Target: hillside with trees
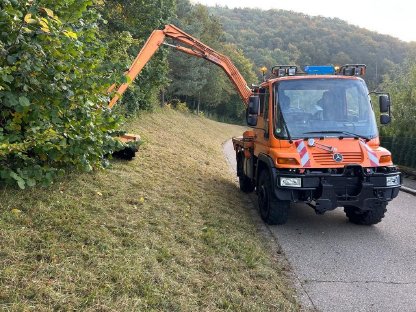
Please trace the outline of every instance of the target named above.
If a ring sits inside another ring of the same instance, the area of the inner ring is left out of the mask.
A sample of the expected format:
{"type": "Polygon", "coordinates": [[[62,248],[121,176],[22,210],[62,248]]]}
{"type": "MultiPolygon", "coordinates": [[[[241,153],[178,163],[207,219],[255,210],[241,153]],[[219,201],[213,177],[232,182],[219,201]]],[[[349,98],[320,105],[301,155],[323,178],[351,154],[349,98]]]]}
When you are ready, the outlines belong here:
{"type": "Polygon", "coordinates": [[[222,7],[214,7],[209,10],[221,23],[225,32],[225,41],[236,44],[254,64],[258,69],[262,66],[270,67],[277,64],[315,65],[335,64],[362,63],[367,65],[367,72],[366,79],[369,86],[375,88],[382,80],[383,75],[389,72],[395,64],[402,63],[409,54],[411,46],[407,43],[387,35],[384,35],[351,25],[344,21],[336,18],[314,17],[299,13],[281,10],[271,10],[265,11],[258,9],[230,9],[222,7]]]}

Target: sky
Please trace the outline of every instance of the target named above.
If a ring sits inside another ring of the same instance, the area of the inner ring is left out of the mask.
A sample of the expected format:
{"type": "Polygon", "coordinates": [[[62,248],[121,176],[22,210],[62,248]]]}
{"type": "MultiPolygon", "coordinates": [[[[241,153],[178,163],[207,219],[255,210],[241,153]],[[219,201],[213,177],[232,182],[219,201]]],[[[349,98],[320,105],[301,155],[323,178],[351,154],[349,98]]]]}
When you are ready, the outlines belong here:
{"type": "Polygon", "coordinates": [[[314,16],[318,15],[335,18],[336,17],[346,21],[351,24],[384,34],[390,35],[405,41],[416,41],[416,2],[409,0],[346,0],[342,1],[330,0],[262,0],[258,1],[248,0],[229,0],[225,1],[217,0],[190,0],[194,3],[201,3],[210,6],[214,6],[217,4],[221,6],[228,6],[229,8],[240,7],[260,8],[265,10],[272,9],[280,9],[300,12],[314,16]]]}

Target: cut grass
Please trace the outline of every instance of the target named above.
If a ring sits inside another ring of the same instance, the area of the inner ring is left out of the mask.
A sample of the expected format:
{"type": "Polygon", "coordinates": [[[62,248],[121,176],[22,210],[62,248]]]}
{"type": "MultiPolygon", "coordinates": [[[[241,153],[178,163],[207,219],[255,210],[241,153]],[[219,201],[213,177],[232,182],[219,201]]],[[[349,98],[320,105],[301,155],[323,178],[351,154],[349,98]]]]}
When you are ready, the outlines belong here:
{"type": "Polygon", "coordinates": [[[21,311],[77,310],[88,311],[208,311],[223,310],[246,311],[283,311],[299,310],[298,305],[280,267],[268,250],[268,245],[250,216],[247,196],[240,192],[222,154],[222,143],[234,135],[240,135],[245,128],[220,123],[190,115],[185,115],[169,110],[146,115],[131,123],[131,132],[141,134],[145,142],[132,162],[114,161],[111,169],[90,174],[73,174],[49,188],[22,191],[13,189],[1,189],[0,218],[0,310],[21,311]]]}

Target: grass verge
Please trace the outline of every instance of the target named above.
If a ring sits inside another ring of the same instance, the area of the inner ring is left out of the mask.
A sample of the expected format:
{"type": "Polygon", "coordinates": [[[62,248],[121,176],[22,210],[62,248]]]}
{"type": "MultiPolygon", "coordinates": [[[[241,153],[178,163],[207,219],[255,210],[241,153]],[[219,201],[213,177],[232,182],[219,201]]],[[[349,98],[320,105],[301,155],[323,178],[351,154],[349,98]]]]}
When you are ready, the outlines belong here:
{"type": "Polygon", "coordinates": [[[79,310],[86,311],[209,311],[223,310],[246,311],[291,311],[299,308],[279,266],[268,251],[268,246],[250,216],[246,195],[239,191],[223,157],[221,144],[231,136],[241,134],[243,127],[227,125],[194,116],[180,114],[170,109],[151,114],[146,114],[131,124],[131,131],[142,135],[145,141],[135,159],[130,162],[114,161],[111,169],[90,174],[72,174],[48,188],[21,191],[14,189],[2,189],[0,207],[0,310],[21,311],[79,310]]]}

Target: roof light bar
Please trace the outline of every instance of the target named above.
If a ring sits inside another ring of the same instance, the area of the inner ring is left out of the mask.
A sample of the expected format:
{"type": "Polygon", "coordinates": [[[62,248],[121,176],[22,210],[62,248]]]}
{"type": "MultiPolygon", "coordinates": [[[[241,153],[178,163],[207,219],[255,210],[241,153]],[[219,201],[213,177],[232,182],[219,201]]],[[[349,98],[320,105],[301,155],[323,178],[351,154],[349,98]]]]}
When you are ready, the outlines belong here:
{"type": "Polygon", "coordinates": [[[275,65],[277,66],[273,66],[271,72],[272,70],[273,75],[278,76],[276,77],[291,76],[295,76],[297,73],[297,66],[293,65],[275,65]]]}
{"type": "Polygon", "coordinates": [[[340,67],[338,74],[348,76],[361,76],[365,75],[366,71],[366,65],[364,64],[347,64],[340,67]]]}

